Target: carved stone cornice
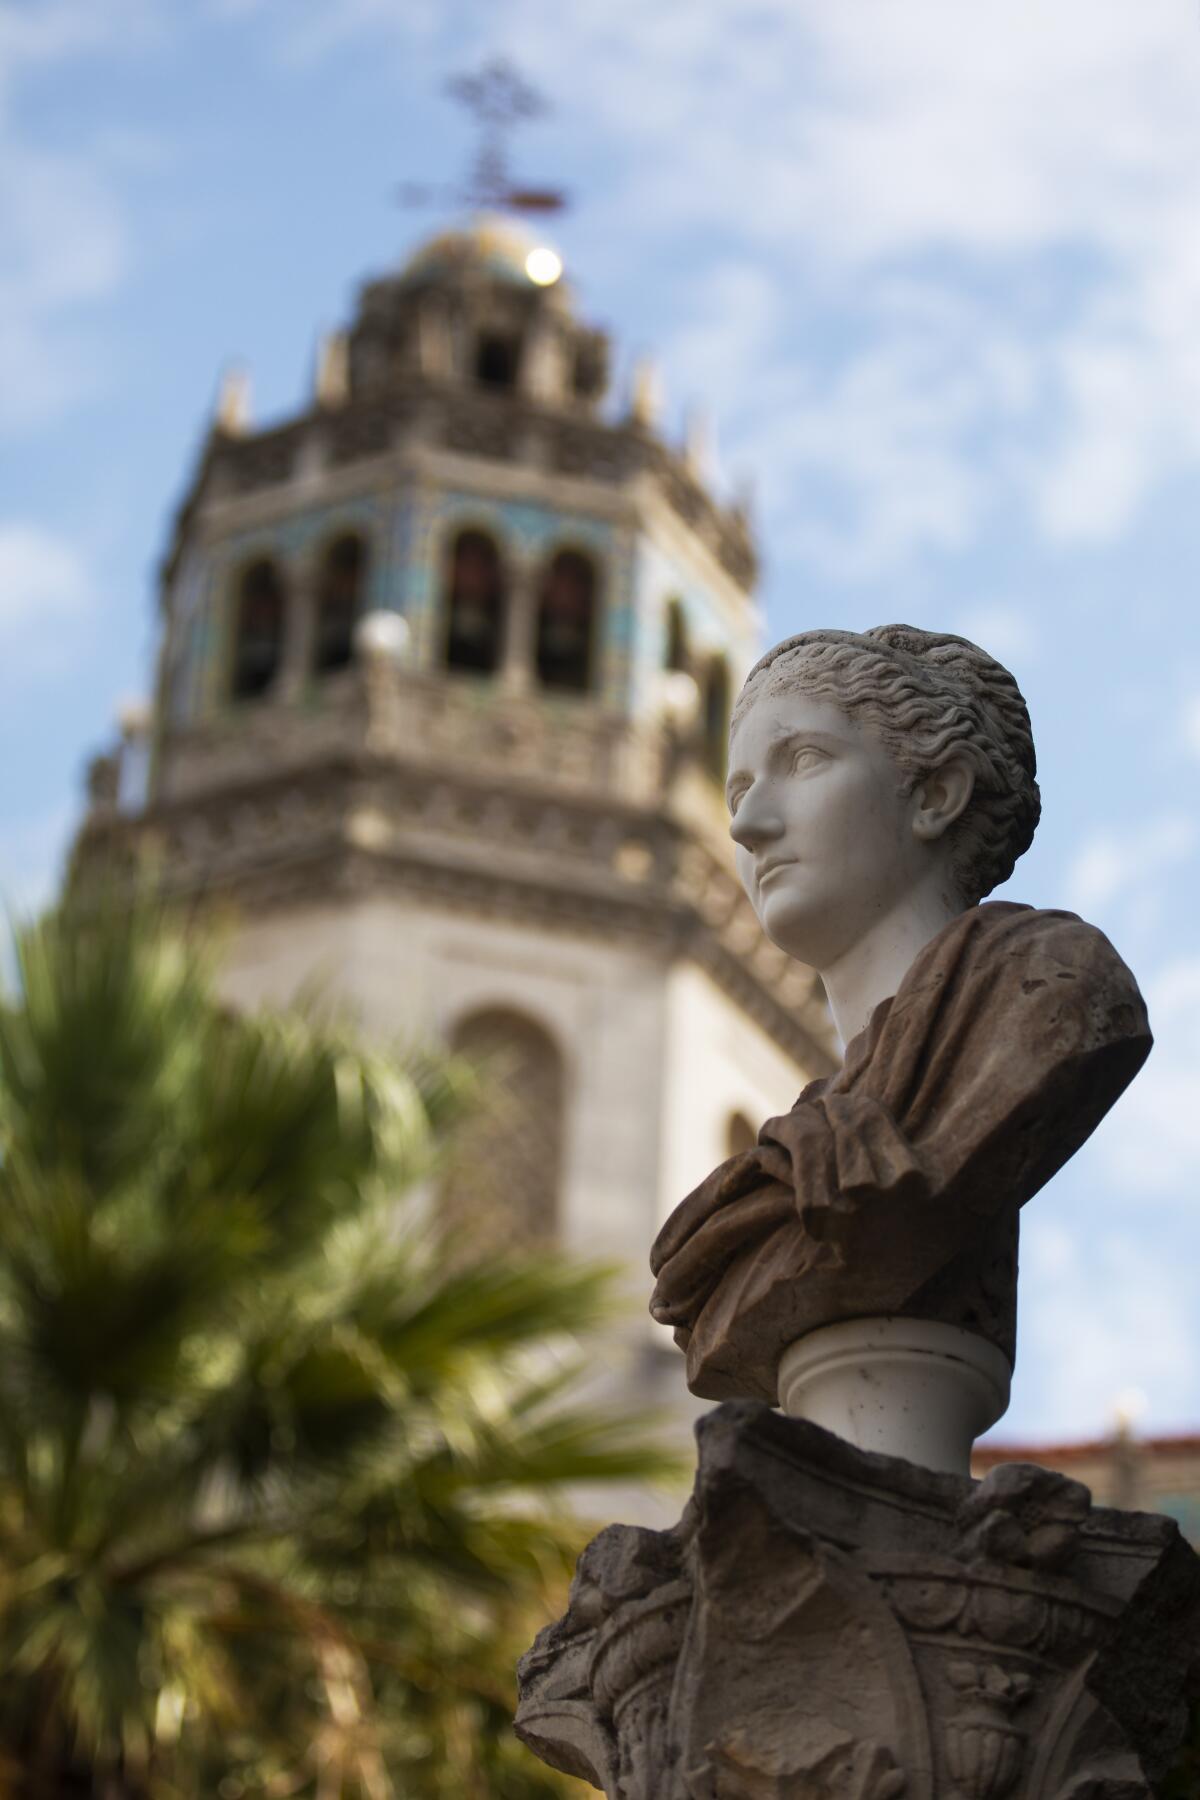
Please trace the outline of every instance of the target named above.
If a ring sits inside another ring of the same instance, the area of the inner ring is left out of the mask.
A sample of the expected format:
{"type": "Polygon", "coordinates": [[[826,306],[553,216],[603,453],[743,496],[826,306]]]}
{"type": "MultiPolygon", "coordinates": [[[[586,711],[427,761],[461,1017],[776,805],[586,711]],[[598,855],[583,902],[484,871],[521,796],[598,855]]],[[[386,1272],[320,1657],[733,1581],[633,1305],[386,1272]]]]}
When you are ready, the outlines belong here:
{"type": "Polygon", "coordinates": [[[639,725],[587,698],[556,706],[541,697],[510,694],[461,678],[384,668],[368,672],[360,666],[322,679],[318,703],[271,698],[246,707],[229,706],[212,718],[183,729],[166,729],[160,738],[155,792],[170,799],[217,790],[257,777],[266,769],[312,769],[331,759],[359,754],[366,748],[457,775],[503,766],[506,782],[514,787],[612,795],[637,803],[650,802],[661,788],[664,752],[660,727],[639,725]]]}
{"type": "Polygon", "coordinates": [[[499,394],[471,386],[433,382],[408,373],[382,391],[355,397],[334,412],[318,406],[278,426],[237,436],[215,432],[207,439],[194,480],[180,504],[163,572],[169,577],[204,494],[229,499],[286,487],[300,479],[305,445],[316,440],[327,471],[393,458],[398,449],[422,447],[512,468],[526,465],[544,476],[568,476],[616,490],[649,480],[678,518],[702,540],[741,589],[750,590],[757,575],[757,557],[746,521],[739,511],[719,505],[689,468],[682,453],[637,425],[618,423],[539,404],[520,392],[499,394]]]}
{"type": "Polygon", "coordinates": [[[509,771],[492,781],[361,748],[256,775],[251,770],[154,805],[134,818],[96,809],[85,824],[76,848],[77,879],[100,866],[147,864],[164,891],[180,899],[224,897],[257,910],[350,891],[401,891],[452,909],[604,938],[631,936],[696,961],[776,1043],[813,1076],[831,1069],[829,1025],[814,979],[765,942],[738,882],[708,849],[663,810],[623,804],[614,797],[514,786],[509,771]]]}

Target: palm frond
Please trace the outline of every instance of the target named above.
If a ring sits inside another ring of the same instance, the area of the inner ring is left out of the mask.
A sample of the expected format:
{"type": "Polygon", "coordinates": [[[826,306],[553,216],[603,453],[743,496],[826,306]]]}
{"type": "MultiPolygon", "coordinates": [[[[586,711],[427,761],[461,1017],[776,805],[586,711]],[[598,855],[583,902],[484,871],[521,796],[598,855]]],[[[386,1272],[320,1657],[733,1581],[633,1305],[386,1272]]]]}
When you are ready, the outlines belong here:
{"type": "Polygon", "coordinates": [[[332,1014],[234,1016],[214,996],[211,949],[180,937],[159,910],[101,901],[66,905],[17,934],[15,991],[0,1003],[0,1667],[0,1765],[35,1766],[48,1792],[59,1777],[131,1800],[193,1800],[233,1779],[248,1800],[312,1792],[319,1766],[412,1800],[542,1800],[569,1787],[536,1767],[507,1737],[514,1653],[569,1572],[583,1530],[568,1501],[582,1486],[663,1478],[672,1471],[651,1422],[604,1416],[574,1392],[581,1336],[614,1312],[613,1273],[542,1254],[456,1264],[404,1196],[437,1169],[481,1092],[478,1073],[460,1060],[427,1051],[379,1052],[332,1014]]]}

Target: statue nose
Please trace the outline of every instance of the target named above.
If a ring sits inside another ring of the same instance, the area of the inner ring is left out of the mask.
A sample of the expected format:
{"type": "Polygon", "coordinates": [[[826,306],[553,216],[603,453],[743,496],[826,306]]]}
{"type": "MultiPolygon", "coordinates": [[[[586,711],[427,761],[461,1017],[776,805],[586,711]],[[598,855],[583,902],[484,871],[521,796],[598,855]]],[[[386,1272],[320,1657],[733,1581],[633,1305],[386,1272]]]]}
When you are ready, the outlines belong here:
{"type": "Polygon", "coordinates": [[[762,801],[756,801],[747,796],[740,805],[730,824],[730,833],[734,841],[746,850],[753,851],[761,845],[778,838],[782,830],[782,822],[775,810],[762,801]]]}

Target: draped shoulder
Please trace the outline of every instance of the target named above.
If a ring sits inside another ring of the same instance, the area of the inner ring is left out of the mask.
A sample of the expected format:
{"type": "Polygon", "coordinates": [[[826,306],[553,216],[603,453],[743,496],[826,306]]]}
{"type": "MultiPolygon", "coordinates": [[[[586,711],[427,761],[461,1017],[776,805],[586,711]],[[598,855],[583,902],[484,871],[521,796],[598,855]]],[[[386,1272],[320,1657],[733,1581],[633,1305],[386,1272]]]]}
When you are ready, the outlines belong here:
{"type": "Polygon", "coordinates": [[[677,1329],[693,1391],[714,1399],[742,1393],[774,1401],[778,1355],[799,1336],[838,1319],[886,1314],[939,1319],[978,1331],[1013,1357],[1018,1210],[1079,1148],[1143,1063],[1152,1043],[1145,1007],[1133,977],[1103,933],[1071,914],[992,901],[960,914],[919,953],[894,997],[877,1007],[866,1030],[850,1043],[841,1070],[806,1087],[789,1113],[765,1122],[756,1146],[721,1165],[673,1212],[652,1248],[653,1316],[677,1329]]]}

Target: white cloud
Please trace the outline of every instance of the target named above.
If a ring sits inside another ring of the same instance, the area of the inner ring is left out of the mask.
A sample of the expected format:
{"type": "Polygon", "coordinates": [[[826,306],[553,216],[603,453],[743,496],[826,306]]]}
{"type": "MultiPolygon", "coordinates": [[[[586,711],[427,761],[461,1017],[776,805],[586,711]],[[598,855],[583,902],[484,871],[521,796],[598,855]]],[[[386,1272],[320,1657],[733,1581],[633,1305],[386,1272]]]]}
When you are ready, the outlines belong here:
{"type": "Polygon", "coordinates": [[[226,25],[269,20],[284,60],[310,62],[360,40],[441,71],[497,49],[512,55],[567,117],[572,144],[591,153],[594,174],[576,236],[612,266],[661,270],[680,331],[663,349],[671,377],[717,401],[722,445],[763,472],[764,513],[772,542],[847,577],[875,574],[909,555],[963,546],[999,508],[1014,504],[1051,540],[1094,540],[1122,532],[1157,482],[1200,458],[1200,25],[1192,0],[985,0],[968,8],[959,0],[757,0],[578,1],[567,9],[538,0],[351,1],[333,11],[311,0],[209,0],[226,25]]]}
{"type": "MultiPolygon", "coordinates": [[[[286,63],[311,64],[364,36],[389,38],[403,45],[435,37],[439,24],[445,25],[456,9],[444,7],[439,0],[340,0],[335,8],[323,0],[208,0],[207,11],[220,23],[237,25],[250,18],[268,18],[274,26],[279,54],[286,63]]],[[[459,31],[464,38],[468,30],[479,36],[478,20],[459,19],[459,31]]]]}
{"type": "MultiPolygon", "coordinates": [[[[74,801],[32,818],[20,818],[7,822],[0,836],[0,918],[4,924],[36,915],[50,902],[58,888],[72,833],[78,822],[78,808],[74,801]]],[[[0,975],[4,972],[7,932],[0,928],[0,975]]]]}
{"type": "Polygon", "coordinates": [[[1092,1207],[1088,1218],[1077,1222],[1038,1216],[1051,1196],[1031,1201],[1022,1223],[1021,1325],[1012,1413],[995,1431],[997,1441],[1034,1438],[1081,1439],[1112,1431],[1117,1413],[1135,1387],[1145,1399],[1145,1414],[1137,1423],[1144,1430],[1167,1429],[1193,1417],[1200,1397],[1196,1380],[1200,1357],[1191,1284],[1193,1260],[1180,1258],[1164,1234],[1151,1234],[1132,1220],[1114,1226],[1092,1207]]]}
{"type": "Polygon", "coordinates": [[[1143,984],[1156,1042],[1149,1061],[1119,1105],[1106,1136],[1105,1176],[1116,1191],[1135,1195],[1185,1193],[1190,1197],[1200,1191],[1200,986],[1200,954],[1176,958],[1143,984]]]}
{"type": "Polygon", "coordinates": [[[749,14],[736,0],[665,0],[650,21],[635,0],[582,3],[549,30],[543,0],[516,0],[496,13],[497,28],[553,94],[583,65],[592,74],[582,105],[605,131],[626,141],[626,181],[598,201],[604,223],[658,236],[689,226],[714,233],[714,245],[770,260],[783,302],[823,327],[832,311],[851,328],[831,349],[816,341],[809,375],[794,395],[780,378],[779,345],[753,308],[728,312],[722,350],[760,392],[744,399],[745,436],[763,444],[781,498],[770,526],[819,559],[855,574],[914,549],[961,544],[999,500],[1017,497],[1050,538],[1093,539],[1122,531],[1153,484],[1179,465],[1200,463],[1200,264],[1194,221],[1200,211],[1200,22],[1188,0],[1065,0],[963,8],[959,0],[861,0],[842,8],[817,0],[769,0],[749,14]],[[812,433],[823,436],[832,516],[805,499],[812,433]]]}
{"type": "Polygon", "coordinates": [[[984,602],[968,608],[954,622],[952,628],[956,633],[980,645],[999,660],[1027,665],[1036,659],[1039,640],[1035,624],[1026,612],[1013,604],[1002,602],[984,602]]]}
{"type": "Polygon", "coordinates": [[[771,271],[763,265],[740,260],[715,261],[691,295],[682,326],[671,341],[672,368],[685,395],[703,395],[705,402],[730,415],[744,398],[747,387],[760,381],[760,361],[755,345],[775,340],[782,322],[782,302],[771,271]]]}
{"type": "Polygon", "coordinates": [[[0,73],[21,64],[34,65],[108,46],[118,37],[126,40],[146,29],[157,9],[149,2],[139,5],[136,0],[39,0],[38,6],[6,5],[0,12],[0,73]]]}
{"type": "Polygon", "coordinates": [[[89,612],[93,598],[92,582],[84,560],[74,547],[38,525],[25,520],[0,521],[0,651],[7,653],[21,640],[35,636],[45,641],[49,634],[66,624],[77,623],[89,612]]]}
{"type": "Polygon", "coordinates": [[[773,549],[778,555],[802,555],[841,577],[865,576],[884,569],[915,546],[955,547],[965,542],[979,517],[984,497],[979,474],[957,451],[957,440],[976,420],[990,376],[986,369],[968,367],[947,350],[941,320],[916,315],[849,357],[806,356],[794,343],[799,300],[789,307],[779,288],[779,269],[723,261],[698,278],[682,301],[683,323],[665,349],[669,384],[714,404],[728,463],[753,467],[773,549]]]}
{"type": "Polygon", "coordinates": [[[1156,1040],[1149,1059],[1080,1157],[1023,1215],[1020,1349],[1012,1417],[997,1430],[997,1437],[1084,1437],[1112,1429],[1116,1404],[1132,1385],[1147,1397],[1147,1416],[1137,1422],[1145,1430],[1177,1428],[1200,1409],[1200,1328],[1194,1298],[1197,1233],[1193,1210],[1200,1175],[1200,953],[1175,958],[1142,983],[1156,1040]]]}
{"type": "MultiPolygon", "coordinates": [[[[664,213],[739,224],[771,246],[790,240],[807,264],[864,266],[926,245],[1001,257],[1071,241],[1122,250],[1145,241],[1165,203],[1192,189],[1198,177],[1187,161],[1197,142],[1196,79],[1200,72],[1200,32],[1189,0],[1149,0],[1135,12],[1119,0],[1062,0],[1049,12],[1039,0],[990,1],[966,10],[958,0],[860,0],[852,7],[830,7],[825,0],[764,0],[749,17],[741,0],[663,0],[650,18],[640,0],[583,0],[548,28],[545,0],[515,0],[494,10],[495,30],[556,93],[582,55],[592,77],[580,102],[631,144],[639,171],[664,213]]],[[[376,6],[373,13],[394,16],[401,8],[376,6]]]]}
{"type": "Polygon", "coordinates": [[[1066,905],[1084,914],[1113,906],[1115,902],[1136,899],[1138,893],[1155,887],[1169,871],[1190,857],[1200,840],[1200,828],[1192,815],[1172,812],[1163,814],[1121,831],[1115,828],[1096,833],[1085,842],[1073,858],[1066,875],[1066,905]]]}
{"type": "Polygon", "coordinates": [[[1200,693],[1185,702],[1181,721],[1183,744],[1193,756],[1200,758],[1200,693]]]}
{"type": "Polygon", "coordinates": [[[155,37],[163,18],[155,0],[100,0],[90,5],[63,0],[34,9],[7,8],[0,12],[0,431],[12,434],[53,419],[104,384],[106,359],[86,325],[88,310],[118,291],[132,261],[130,221],[110,170],[129,163],[134,136],[127,132],[69,153],[45,147],[20,121],[7,99],[22,76],[83,55],[128,53],[155,37]]]}

